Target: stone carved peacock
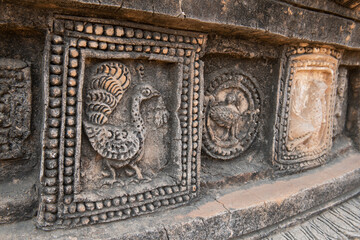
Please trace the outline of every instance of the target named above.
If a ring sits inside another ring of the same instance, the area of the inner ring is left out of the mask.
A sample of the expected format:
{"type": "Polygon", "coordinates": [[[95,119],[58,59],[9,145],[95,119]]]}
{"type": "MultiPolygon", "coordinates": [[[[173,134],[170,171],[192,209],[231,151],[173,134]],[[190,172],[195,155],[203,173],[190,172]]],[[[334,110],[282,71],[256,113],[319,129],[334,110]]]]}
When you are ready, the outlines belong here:
{"type": "MultiPolygon", "coordinates": [[[[129,87],[131,83],[131,75],[129,69],[121,63],[117,62],[106,62],[97,67],[96,71],[90,82],[87,93],[86,104],[86,110],[87,120],[84,120],[84,128],[91,144],[95,151],[102,156],[109,172],[104,174],[108,178],[104,179],[104,183],[112,185],[114,182],[123,182],[117,178],[116,170],[124,167],[131,168],[126,171],[129,175],[135,172],[138,181],[143,180],[144,178],[141,170],[136,163],[142,159],[146,132],[146,128],[140,112],[141,104],[144,101],[155,97],[159,98],[159,103],[163,103],[160,93],[150,85],[145,83],[141,83],[134,87],[134,92],[131,97],[130,123],[123,123],[119,127],[108,123],[108,118],[117,106],[122,97],[129,87]]],[[[160,126],[168,121],[168,114],[164,104],[156,114],[161,115],[160,120],[156,119],[155,124],[160,126]]]]}
{"type": "Polygon", "coordinates": [[[223,128],[227,129],[224,139],[230,139],[230,140],[236,137],[237,125],[238,122],[241,117],[241,113],[237,106],[239,101],[238,98],[234,92],[231,92],[226,95],[226,97],[224,101],[215,101],[211,106],[209,115],[212,120],[218,125],[223,128]]]}

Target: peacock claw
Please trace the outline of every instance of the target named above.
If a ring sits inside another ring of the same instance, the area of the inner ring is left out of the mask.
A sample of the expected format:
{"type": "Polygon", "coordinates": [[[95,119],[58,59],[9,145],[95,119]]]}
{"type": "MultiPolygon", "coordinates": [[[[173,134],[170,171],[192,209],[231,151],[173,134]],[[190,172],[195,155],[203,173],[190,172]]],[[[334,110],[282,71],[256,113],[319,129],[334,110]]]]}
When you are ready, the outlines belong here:
{"type": "Polygon", "coordinates": [[[126,175],[130,177],[135,175],[136,172],[132,169],[125,169],[125,171],[126,175]]]}
{"type": "Polygon", "coordinates": [[[108,177],[112,174],[107,171],[103,171],[101,172],[104,177],[108,177]]]}
{"type": "Polygon", "coordinates": [[[139,183],[139,180],[135,178],[133,178],[129,180],[129,183],[139,183]]]}
{"type": "Polygon", "coordinates": [[[153,180],[149,177],[145,176],[144,177],[141,181],[140,179],[140,183],[146,183],[151,181],[153,180]]]}
{"type": "Polygon", "coordinates": [[[118,179],[114,184],[116,187],[122,186],[121,187],[125,185],[125,183],[121,180],[118,179]]]}
{"type": "Polygon", "coordinates": [[[135,177],[129,180],[129,183],[134,183],[138,184],[150,182],[152,179],[150,177],[144,176],[140,179],[135,177]]]}
{"type": "Polygon", "coordinates": [[[110,178],[106,178],[102,180],[102,185],[104,186],[108,186],[112,187],[113,186],[116,181],[117,183],[117,180],[115,179],[110,178]]]}

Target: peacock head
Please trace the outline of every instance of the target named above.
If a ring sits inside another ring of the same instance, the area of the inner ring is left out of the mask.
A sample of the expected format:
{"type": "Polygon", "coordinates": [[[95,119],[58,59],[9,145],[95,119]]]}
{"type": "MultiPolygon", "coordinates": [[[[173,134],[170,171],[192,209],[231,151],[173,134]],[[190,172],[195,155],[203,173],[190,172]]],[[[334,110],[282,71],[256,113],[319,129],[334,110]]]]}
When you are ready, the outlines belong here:
{"type": "Polygon", "coordinates": [[[234,92],[231,92],[227,94],[225,100],[226,103],[229,104],[236,104],[238,100],[238,98],[234,92]]]}
{"type": "Polygon", "coordinates": [[[135,92],[141,100],[146,100],[151,98],[160,96],[160,95],[159,91],[158,91],[150,85],[145,83],[138,85],[135,88],[135,92]]]}

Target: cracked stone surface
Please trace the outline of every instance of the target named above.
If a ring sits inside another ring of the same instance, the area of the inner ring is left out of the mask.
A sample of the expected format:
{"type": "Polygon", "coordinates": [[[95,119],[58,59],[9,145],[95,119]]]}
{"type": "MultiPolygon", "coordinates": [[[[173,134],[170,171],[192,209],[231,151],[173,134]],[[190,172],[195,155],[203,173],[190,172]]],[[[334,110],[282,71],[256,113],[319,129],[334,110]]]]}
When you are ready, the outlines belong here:
{"type": "Polygon", "coordinates": [[[327,44],[336,44],[359,49],[360,27],[358,23],[359,12],[345,8],[331,1],[313,1],[297,0],[286,0],[278,1],[256,0],[241,1],[185,0],[172,1],[168,0],[154,1],[104,0],[53,0],[49,1],[41,0],[12,1],[6,0],[4,7],[0,9],[0,24],[10,22],[33,26],[46,29],[47,21],[43,21],[46,14],[41,10],[45,9],[61,12],[72,11],[77,8],[77,14],[88,12],[116,19],[120,16],[129,20],[191,30],[214,31],[231,33],[233,28],[239,28],[239,33],[249,34],[245,29],[254,29],[254,35],[265,40],[270,34],[274,34],[281,41],[288,42],[292,39],[323,42],[327,44]],[[34,7],[38,16],[36,20],[29,19],[29,7],[12,9],[11,5],[6,4],[10,2],[17,4],[27,4],[27,6],[34,7]],[[283,23],[281,28],[277,27],[279,22],[283,23]],[[319,13],[310,9],[315,9],[323,13],[319,13]],[[20,14],[24,11],[28,14],[20,14]],[[303,20],[298,21],[299,17],[303,20]]]}
{"type": "MultiPolygon", "coordinates": [[[[199,199],[186,206],[169,211],[163,211],[151,215],[138,217],[124,221],[66,230],[56,230],[48,232],[36,229],[32,220],[12,224],[5,224],[0,227],[0,234],[4,240],[9,239],[107,239],[227,239],[240,237],[254,239],[261,239],[261,230],[265,228],[327,203],[332,199],[342,196],[346,199],[350,192],[353,196],[359,193],[360,179],[360,154],[353,154],[344,159],[337,159],[326,165],[301,174],[283,177],[276,180],[264,180],[239,186],[234,186],[223,189],[214,189],[203,192],[199,199]]],[[[359,205],[350,207],[355,211],[359,205]]],[[[349,201],[359,201],[359,198],[349,201]]]]}

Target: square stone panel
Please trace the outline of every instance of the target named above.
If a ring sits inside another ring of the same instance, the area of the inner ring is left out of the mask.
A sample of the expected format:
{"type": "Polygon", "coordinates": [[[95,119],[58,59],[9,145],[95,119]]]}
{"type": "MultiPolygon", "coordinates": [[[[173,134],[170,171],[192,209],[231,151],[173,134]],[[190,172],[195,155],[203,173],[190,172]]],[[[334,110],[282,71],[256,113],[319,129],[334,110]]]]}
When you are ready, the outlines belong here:
{"type": "Polygon", "coordinates": [[[197,195],[199,187],[199,179],[203,94],[203,64],[199,59],[204,47],[206,36],[198,33],[171,30],[127,22],[62,16],[56,16],[53,23],[53,29],[48,33],[45,58],[44,81],[46,107],[43,136],[43,152],[41,166],[42,192],[37,224],[44,229],[62,228],[113,221],[153,212],[160,209],[178,206],[184,204],[197,195]]]}

